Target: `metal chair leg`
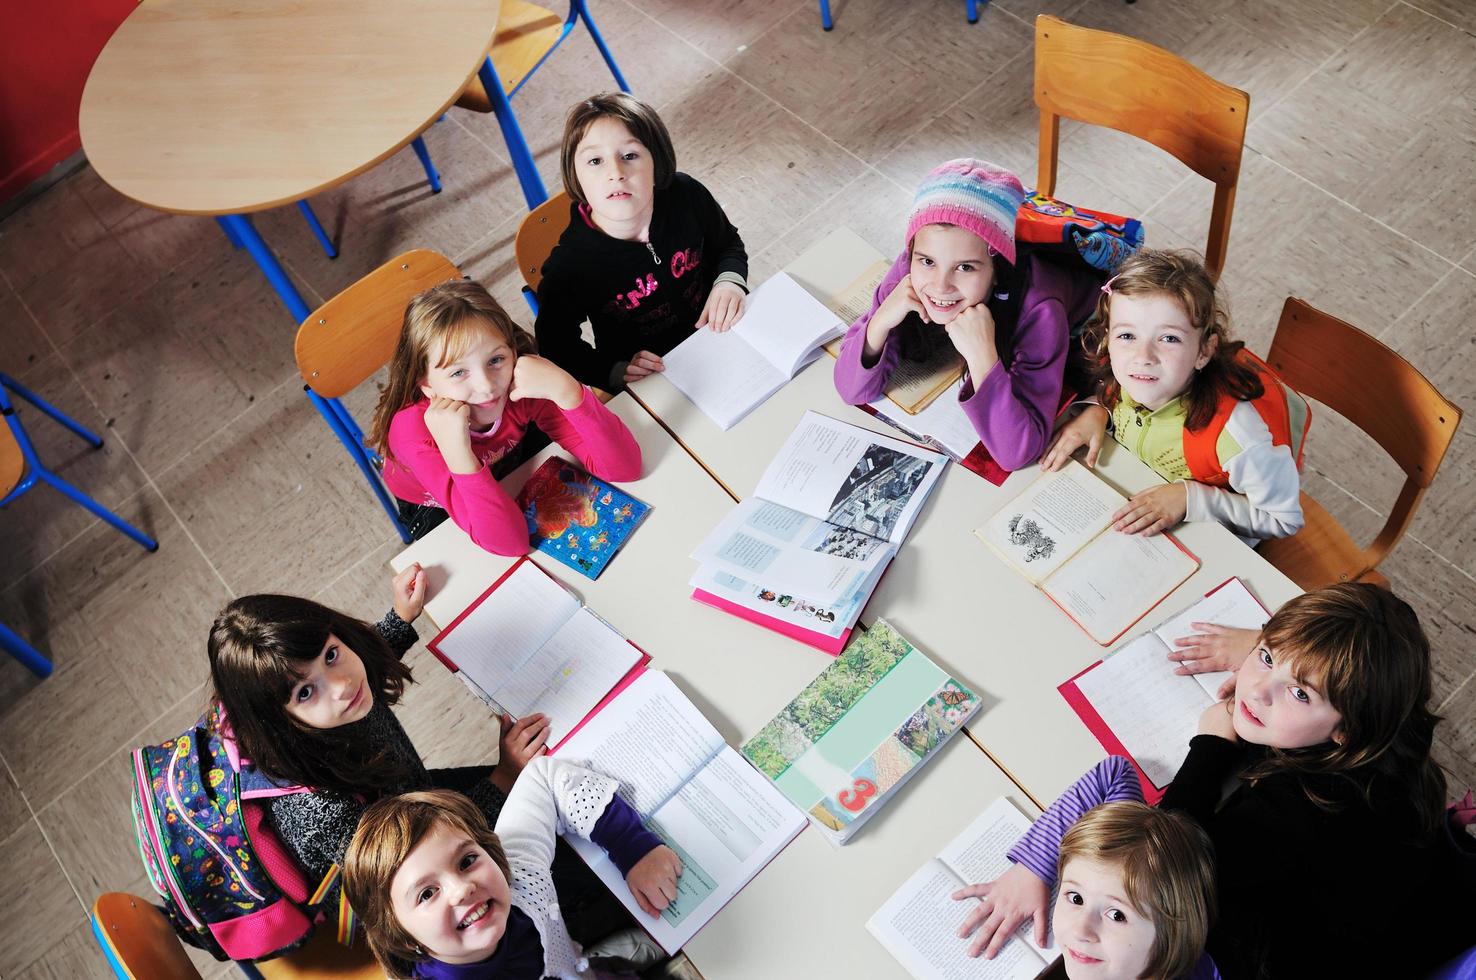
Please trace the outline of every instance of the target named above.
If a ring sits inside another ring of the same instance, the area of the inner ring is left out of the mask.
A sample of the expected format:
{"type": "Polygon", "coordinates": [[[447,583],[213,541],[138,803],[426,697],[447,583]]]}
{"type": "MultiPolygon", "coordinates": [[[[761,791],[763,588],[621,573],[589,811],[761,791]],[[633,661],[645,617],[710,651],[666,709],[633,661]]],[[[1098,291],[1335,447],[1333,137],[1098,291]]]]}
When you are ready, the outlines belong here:
{"type": "Polygon", "coordinates": [[[830,31],[833,29],[833,22],[828,0],[819,0],[819,6],[823,30],[830,31]]]}
{"type": "Polygon", "coordinates": [[[0,622],[0,648],[12,656],[40,678],[47,678],[53,672],[53,663],[25,640],[4,624],[0,622]]]}
{"type": "Polygon", "coordinates": [[[218,216],[217,220],[232,241],[240,241],[266,277],[296,323],[301,323],[309,316],[310,310],[273,254],[254,227],[248,216],[235,214],[218,216]]]}
{"type": "Polygon", "coordinates": [[[536,294],[532,289],[525,285],[522,289],[522,293],[523,297],[528,304],[535,318],[537,317],[539,310],[536,294]]]}
{"type": "Polygon", "coordinates": [[[38,467],[36,471],[40,479],[52,486],[83,507],[152,553],[157,551],[159,547],[158,541],[141,531],[109,509],[99,503],[75,486],[49,470],[38,467]]]}
{"type": "Polygon", "coordinates": [[[530,149],[527,144],[502,85],[496,75],[490,57],[485,59],[479,71],[479,77],[490,98],[529,210],[533,210],[549,198],[539,174],[530,149]]]}
{"type": "Polygon", "coordinates": [[[370,462],[370,455],[363,445],[361,436],[357,439],[345,424],[332,403],[337,401],[325,399],[305,385],[304,390],[311,402],[333,431],[350,455],[375,494],[405,544],[410,544],[411,538],[408,531],[399,520],[397,506],[370,462]]]}
{"type": "Polygon", "coordinates": [[[312,231],[329,259],[336,259],[339,253],[306,199],[297,201],[297,206],[312,231]]]}
{"type": "Polygon", "coordinates": [[[977,23],[979,17],[978,0],[966,0],[966,14],[968,23],[972,24],[977,23]]]}
{"type": "Polygon", "coordinates": [[[14,392],[59,424],[66,428],[95,449],[99,448],[104,444],[102,439],[29,389],[19,383],[7,374],[0,373],[0,385],[14,392]]]}
{"type": "Polygon", "coordinates": [[[417,137],[412,141],[412,146],[424,169],[432,193],[439,194],[442,190],[441,180],[422,137],[417,137]]]}
{"type": "Polygon", "coordinates": [[[611,52],[590,15],[585,0],[572,0],[578,13],[583,19],[584,23],[618,86],[623,92],[630,93],[631,89],[619,68],[611,52]]]}

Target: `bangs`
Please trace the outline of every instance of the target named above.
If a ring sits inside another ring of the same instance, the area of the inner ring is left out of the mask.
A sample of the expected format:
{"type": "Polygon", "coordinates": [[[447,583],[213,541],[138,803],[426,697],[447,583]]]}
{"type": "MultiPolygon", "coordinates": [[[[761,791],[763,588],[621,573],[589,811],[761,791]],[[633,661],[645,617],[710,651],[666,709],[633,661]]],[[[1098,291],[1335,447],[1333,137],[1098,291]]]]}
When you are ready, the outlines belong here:
{"type": "Polygon", "coordinates": [[[479,315],[463,316],[443,331],[437,358],[428,366],[440,369],[457,362],[466,356],[477,342],[489,336],[513,349],[514,345],[499,325],[479,315]]]}
{"type": "Polygon", "coordinates": [[[1340,657],[1337,644],[1328,642],[1323,630],[1318,630],[1314,623],[1310,632],[1306,629],[1290,629],[1273,621],[1269,622],[1257,642],[1257,648],[1263,645],[1269,648],[1277,662],[1287,664],[1297,683],[1314,689],[1326,699],[1328,679],[1340,657]]]}

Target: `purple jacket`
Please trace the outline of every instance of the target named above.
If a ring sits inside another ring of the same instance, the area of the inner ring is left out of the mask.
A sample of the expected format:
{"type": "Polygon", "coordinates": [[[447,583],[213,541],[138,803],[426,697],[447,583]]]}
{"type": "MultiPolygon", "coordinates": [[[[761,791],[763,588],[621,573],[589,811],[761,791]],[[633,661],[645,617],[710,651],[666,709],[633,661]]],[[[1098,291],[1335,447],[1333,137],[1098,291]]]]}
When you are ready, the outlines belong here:
{"type": "MultiPolygon", "coordinates": [[[[1022,256],[1024,292],[1014,324],[1002,322],[996,313],[996,340],[1002,357],[983,379],[966,379],[958,400],[991,457],[1003,468],[1012,471],[1035,462],[1046,448],[1061,400],[1071,327],[1091,314],[1102,276],[1083,262],[1055,262],[1035,253],[1022,256]]],[[[872,315],[909,270],[909,253],[904,249],[876,289],[870,310],[848,330],[833,376],[840,396],[851,405],[866,404],[883,396],[885,384],[901,358],[894,330],[874,365],[863,362],[864,333],[872,315]]]]}

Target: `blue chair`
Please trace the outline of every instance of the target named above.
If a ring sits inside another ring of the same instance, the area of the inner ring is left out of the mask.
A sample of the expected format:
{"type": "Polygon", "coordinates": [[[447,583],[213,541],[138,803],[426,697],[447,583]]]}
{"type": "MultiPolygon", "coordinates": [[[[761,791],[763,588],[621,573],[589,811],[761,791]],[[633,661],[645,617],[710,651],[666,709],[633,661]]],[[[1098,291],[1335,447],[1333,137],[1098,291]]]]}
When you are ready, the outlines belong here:
{"type": "MultiPolygon", "coordinates": [[[[819,6],[823,30],[832,31],[834,25],[830,11],[829,0],[819,0],[819,6]]],[[[978,0],[966,0],[966,14],[968,23],[972,24],[977,23],[979,16],[979,5],[978,0]]]]}

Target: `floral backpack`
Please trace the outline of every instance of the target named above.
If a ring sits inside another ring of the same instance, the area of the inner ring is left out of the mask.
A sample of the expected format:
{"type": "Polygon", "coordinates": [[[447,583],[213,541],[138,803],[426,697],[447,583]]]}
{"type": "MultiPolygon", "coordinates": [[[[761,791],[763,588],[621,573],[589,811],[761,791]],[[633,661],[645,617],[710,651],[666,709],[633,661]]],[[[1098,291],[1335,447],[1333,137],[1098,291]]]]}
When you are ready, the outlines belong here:
{"type": "Polygon", "coordinates": [[[1032,190],[1026,196],[1018,213],[1015,233],[1017,242],[1040,248],[1073,251],[1093,267],[1108,273],[1114,272],[1119,265],[1144,245],[1144,230],[1140,220],[1072,205],[1032,190]]]}
{"type": "Polygon", "coordinates": [[[144,746],[133,751],[133,815],[142,862],[172,924],[186,942],[210,952],[218,959],[249,960],[269,958],[299,946],[310,938],[332,895],[339,903],[339,939],[349,941],[354,920],[337,887],[337,866],[310,892],[307,876],[276,835],[266,816],[270,797],[310,791],[305,787],[278,785],[241,760],[218,705],[190,729],[160,745],[144,746]]]}

